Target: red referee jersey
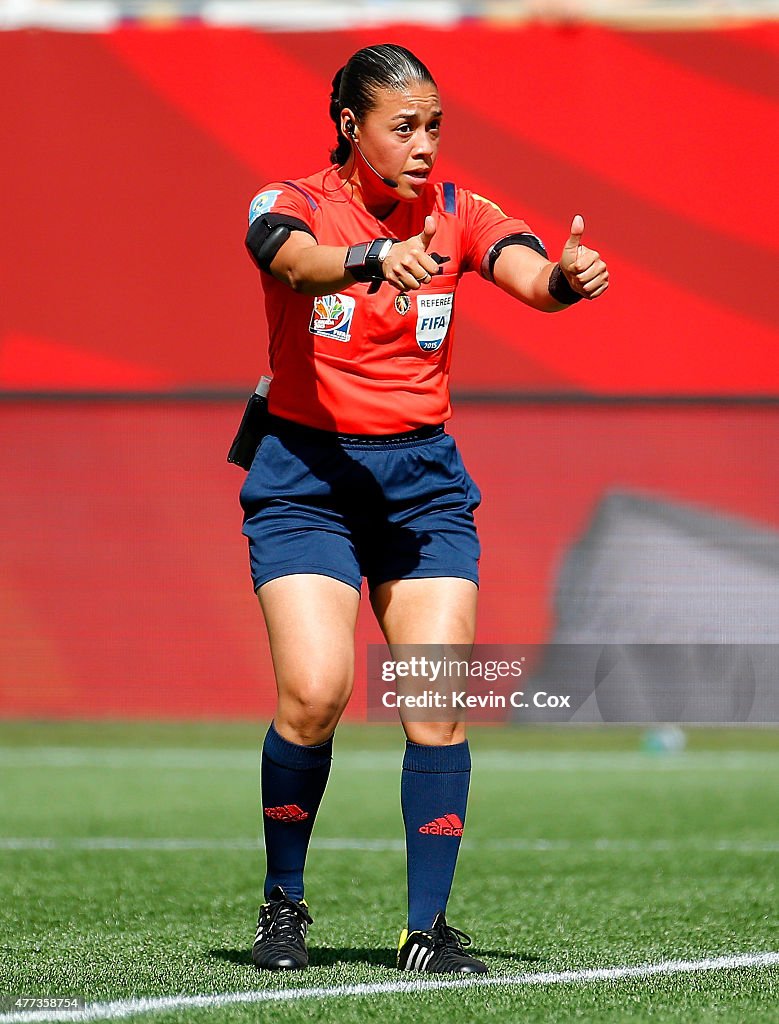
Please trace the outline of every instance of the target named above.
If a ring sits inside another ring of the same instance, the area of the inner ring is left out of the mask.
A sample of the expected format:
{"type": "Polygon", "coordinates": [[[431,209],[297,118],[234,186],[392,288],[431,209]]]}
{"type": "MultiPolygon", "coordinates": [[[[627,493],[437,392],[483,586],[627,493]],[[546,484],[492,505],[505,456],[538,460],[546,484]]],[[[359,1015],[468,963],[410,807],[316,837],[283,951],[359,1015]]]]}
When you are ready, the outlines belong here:
{"type": "Polygon", "coordinates": [[[357,283],[335,294],[315,298],[294,292],[267,272],[262,274],[270,341],[269,360],[273,379],[269,395],[270,412],[309,426],[346,433],[389,434],[443,422],[450,417],[449,378],[453,338],[454,297],[460,277],[467,271],[482,272],[484,259],[494,242],[508,235],[531,230],[524,221],[508,217],[494,203],[463,188],[443,183],[429,183],[417,201],[399,203],[382,221],[350,198],[350,189],[331,166],[303,179],[267,184],[251,203],[250,221],[262,213],[288,213],[309,225],[320,245],[347,246],[381,236],[404,240],[422,231],[426,214],[434,215],[438,226],[428,251],[448,258],[442,273],[417,290],[402,294],[386,283],[374,294],[368,295],[369,284],[357,283]]]}

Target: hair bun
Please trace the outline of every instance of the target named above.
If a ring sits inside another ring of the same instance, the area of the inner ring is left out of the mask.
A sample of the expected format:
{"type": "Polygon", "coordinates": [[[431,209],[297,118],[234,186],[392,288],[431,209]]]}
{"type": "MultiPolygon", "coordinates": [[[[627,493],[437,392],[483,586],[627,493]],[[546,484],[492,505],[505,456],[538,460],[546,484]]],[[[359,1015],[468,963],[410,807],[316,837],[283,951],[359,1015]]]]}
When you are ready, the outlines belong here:
{"type": "Polygon", "coordinates": [[[343,138],[340,127],[341,117],[340,85],[344,70],[343,66],[335,75],[332,82],[332,91],[330,99],[329,112],[331,119],[336,127],[337,133],[339,140],[343,138]]]}
{"type": "Polygon", "coordinates": [[[332,81],[331,102],[336,102],[340,105],[340,88],[341,82],[345,68],[343,65],[336,73],[332,81]]]}

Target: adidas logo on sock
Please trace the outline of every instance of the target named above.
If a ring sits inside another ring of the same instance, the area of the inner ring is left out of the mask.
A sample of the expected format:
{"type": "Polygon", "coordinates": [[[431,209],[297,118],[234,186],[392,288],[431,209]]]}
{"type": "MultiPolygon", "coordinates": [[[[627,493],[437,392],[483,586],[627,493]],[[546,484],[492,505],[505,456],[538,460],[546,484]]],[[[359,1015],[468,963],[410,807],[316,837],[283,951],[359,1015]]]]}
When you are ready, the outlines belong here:
{"type": "Polygon", "coordinates": [[[463,824],[457,814],[452,813],[436,819],[420,827],[418,831],[423,834],[450,836],[462,836],[463,832],[463,824]]]}
{"type": "Polygon", "coordinates": [[[309,813],[303,810],[296,804],[290,804],[277,807],[268,808],[264,808],[264,815],[275,820],[291,822],[305,820],[309,817],[309,813]]]}

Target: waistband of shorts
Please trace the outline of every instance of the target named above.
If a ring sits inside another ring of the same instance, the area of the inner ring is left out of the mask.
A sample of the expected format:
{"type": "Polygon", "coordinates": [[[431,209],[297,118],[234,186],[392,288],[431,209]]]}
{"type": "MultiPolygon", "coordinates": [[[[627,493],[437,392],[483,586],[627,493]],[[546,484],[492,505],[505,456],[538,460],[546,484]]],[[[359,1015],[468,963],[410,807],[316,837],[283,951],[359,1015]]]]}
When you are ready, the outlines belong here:
{"type": "Polygon", "coordinates": [[[354,434],[335,432],[312,427],[271,414],[268,415],[270,432],[282,437],[296,438],[314,443],[333,444],[344,447],[372,449],[403,448],[420,444],[445,434],[445,424],[424,425],[413,430],[391,434],[354,434]]]}

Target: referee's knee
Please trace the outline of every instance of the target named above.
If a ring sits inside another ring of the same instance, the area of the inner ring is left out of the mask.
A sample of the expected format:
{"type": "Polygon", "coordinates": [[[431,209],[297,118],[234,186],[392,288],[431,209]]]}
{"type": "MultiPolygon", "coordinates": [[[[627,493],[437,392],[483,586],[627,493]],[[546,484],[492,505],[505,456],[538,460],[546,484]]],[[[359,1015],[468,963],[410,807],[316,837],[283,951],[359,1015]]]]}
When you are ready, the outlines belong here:
{"type": "Polygon", "coordinates": [[[293,742],[303,745],[313,745],[324,742],[333,734],[348,700],[349,692],[333,694],[307,690],[302,690],[287,694],[280,700],[275,718],[282,733],[293,742]]]}

